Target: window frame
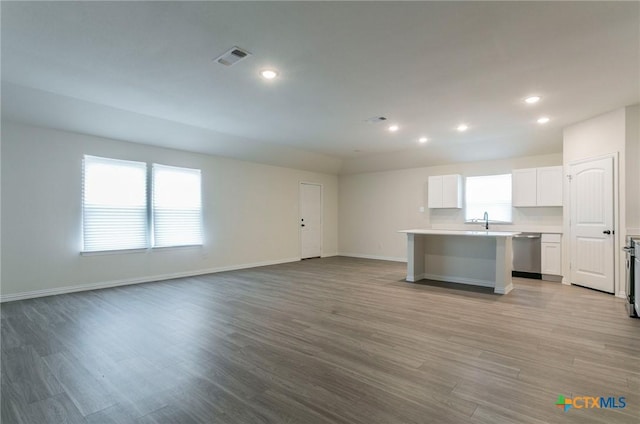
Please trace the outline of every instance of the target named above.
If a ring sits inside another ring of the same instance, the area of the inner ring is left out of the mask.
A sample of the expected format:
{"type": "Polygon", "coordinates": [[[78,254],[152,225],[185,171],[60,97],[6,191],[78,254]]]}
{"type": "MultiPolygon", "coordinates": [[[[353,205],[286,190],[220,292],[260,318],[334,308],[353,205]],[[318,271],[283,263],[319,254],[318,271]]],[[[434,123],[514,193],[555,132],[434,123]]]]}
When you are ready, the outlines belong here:
{"type": "Polygon", "coordinates": [[[191,248],[202,248],[205,243],[204,211],[202,169],[198,168],[192,168],[161,164],[155,162],[139,161],[84,154],[82,159],[81,188],[80,204],[81,208],[80,233],[80,247],[79,252],[81,256],[107,255],[131,253],[138,253],[156,250],[178,249],[191,248]],[[106,162],[114,162],[144,164],[145,176],[145,229],[146,243],[144,247],[139,247],[119,249],[93,250],[85,250],[85,189],[86,167],[86,158],[94,158],[106,162]],[[173,168],[187,170],[197,172],[199,176],[199,221],[200,243],[196,244],[184,244],[156,246],[154,238],[155,234],[154,220],[154,179],[153,170],[155,165],[166,168],[173,168]]]}
{"type": "Polygon", "coordinates": [[[181,167],[156,163],[153,162],[148,173],[150,182],[149,187],[149,201],[150,205],[148,209],[150,216],[149,222],[150,232],[149,231],[151,249],[161,249],[204,246],[204,232],[202,192],[202,169],[194,168],[181,167]],[[186,174],[198,174],[198,192],[199,197],[198,202],[198,213],[199,211],[198,222],[199,242],[184,244],[157,245],[156,236],[157,229],[156,222],[156,210],[159,209],[156,205],[156,171],[162,169],[171,169],[183,171],[186,174]]]}

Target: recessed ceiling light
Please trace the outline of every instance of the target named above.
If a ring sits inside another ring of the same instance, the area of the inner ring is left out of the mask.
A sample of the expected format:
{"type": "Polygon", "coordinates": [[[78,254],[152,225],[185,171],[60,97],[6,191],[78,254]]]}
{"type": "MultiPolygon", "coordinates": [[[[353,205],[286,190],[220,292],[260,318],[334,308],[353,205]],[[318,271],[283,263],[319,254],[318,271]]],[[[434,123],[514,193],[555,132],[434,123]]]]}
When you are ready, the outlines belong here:
{"type": "Polygon", "coordinates": [[[420,137],[418,141],[423,144],[427,142],[428,140],[428,138],[426,137],[420,137]]]}
{"type": "Polygon", "coordinates": [[[278,76],[278,72],[276,70],[270,69],[265,69],[260,71],[260,75],[265,79],[270,80],[275,78],[278,76]]]}
{"type": "Polygon", "coordinates": [[[536,103],[541,100],[541,97],[539,96],[530,96],[525,99],[525,102],[529,104],[533,104],[536,103]]]}
{"type": "Polygon", "coordinates": [[[395,132],[399,130],[399,126],[397,125],[392,125],[388,127],[388,130],[391,132],[395,132]]]}
{"type": "Polygon", "coordinates": [[[457,129],[459,132],[463,132],[467,130],[468,129],[468,125],[464,124],[460,124],[457,128],[457,129]]]}
{"type": "Polygon", "coordinates": [[[550,120],[550,118],[548,117],[541,117],[536,121],[540,124],[545,124],[549,122],[550,120]]]}

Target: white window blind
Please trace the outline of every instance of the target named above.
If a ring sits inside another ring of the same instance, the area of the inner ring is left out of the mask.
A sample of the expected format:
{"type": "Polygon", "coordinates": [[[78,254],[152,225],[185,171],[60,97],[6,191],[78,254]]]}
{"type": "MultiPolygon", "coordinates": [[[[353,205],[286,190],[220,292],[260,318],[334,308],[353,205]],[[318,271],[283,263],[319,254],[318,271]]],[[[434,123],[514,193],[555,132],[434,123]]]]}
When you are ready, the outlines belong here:
{"type": "Polygon", "coordinates": [[[83,252],[145,248],[148,246],[147,231],[147,192],[146,163],[103,158],[85,155],[83,163],[83,190],[82,207],[83,217],[83,252]]]}
{"type": "Polygon", "coordinates": [[[512,182],[511,174],[498,175],[467,177],[465,183],[465,221],[482,220],[486,211],[491,221],[512,222],[512,190],[511,186],[512,182]]]}
{"type": "Polygon", "coordinates": [[[174,167],[157,164],[153,164],[153,225],[154,247],[182,246],[187,245],[202,245],[202,215],[201,192],[201,170],[194,169],[174,167]]]}

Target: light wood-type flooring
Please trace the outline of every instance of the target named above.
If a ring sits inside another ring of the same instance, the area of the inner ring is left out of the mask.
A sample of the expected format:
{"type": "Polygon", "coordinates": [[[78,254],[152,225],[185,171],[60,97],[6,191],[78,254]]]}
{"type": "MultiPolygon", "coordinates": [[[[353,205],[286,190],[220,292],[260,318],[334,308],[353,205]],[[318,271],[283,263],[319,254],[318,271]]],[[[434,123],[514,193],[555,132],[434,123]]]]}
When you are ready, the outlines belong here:
{"type": "Polygon", "coordinates": [[[335,257],[202,276],[6,303],[2,304],[1,411],[2,424],[83,423],[319,423],[491,423],[640,423],[640,320],[626,318],[623,299],[583,288],[533,280],[515,279],[515,290],[503,297],[483,288],[425,282],[421,284],[405,283],[406,264],[353,258],[335,257]],[[571,409],[565,412],[554,405],[559,396],[625,396],[626,409],[571,409]]]}

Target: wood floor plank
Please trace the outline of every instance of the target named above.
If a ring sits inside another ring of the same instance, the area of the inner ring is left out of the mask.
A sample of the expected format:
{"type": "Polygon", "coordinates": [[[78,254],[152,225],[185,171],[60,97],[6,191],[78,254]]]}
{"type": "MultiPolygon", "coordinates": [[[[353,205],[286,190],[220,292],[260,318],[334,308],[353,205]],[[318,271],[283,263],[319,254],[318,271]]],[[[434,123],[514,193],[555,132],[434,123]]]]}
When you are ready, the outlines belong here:
{"type": "Polygon", "coordinates": [[[106,389],[103,383],[92,376],[83,366],[73,362],[73,359],[67,355],[58,353],[43,358],[48,367],[64,388],[65,392],[72,401],[83,416],[99,411],[115,404],[111,394],[106,389]]]}
{"type": "Polygon", "coordinates": [[[1,378],[0,393],[0,409],[1,413],[0,420],[1,423],[6,423],[21,424],[25,423],[28,405],[25,400],[24,396],[18,392],[19,388],[18,385],[10,383],[6,377],[5,373],[3,373],[1,378]]]}
{"type": "Polygon", "coordinates": [[[86,420],[65,392],[34,403],[30,404],[27,409],[24,419],[24,423],[49,423],[72,424],[86,424],[86,420]]]}
{"type": "Polygon", "coordinates": [[[177,423],[186,424],[197,424],[198,422],[187,413],[178,407],[173,405],[168,405],[137,420],[137,423],[142,424],[173,424],[177,423]]]}
{"type": "Polygon", "coordinates": [[[160,408],[157,408],[142,415],[132,415],[126,408],[119,404],[117,404],[97,412],[90,414],[85,417],[87,424],[130,424],[134,422],[138,419],[160,408]]]}
{"type": "Polygon", "coordinates": [[[11,385],[18,396],[22,399],[23,403],[28,404],[39,401],[64,392],[64,388],[56,378],[36,351],[31,345],[24,345],[3,352],[2,359],[2,380],[6,379],[7,385],[11,385]]]}
{"type": "Polygon", "coordinates": [[[501,297],[483,289],[426,280],[416,284],[404,282],[407,264],[354,258],[334,257],[1,304],[1,422],[23,424],[58,422],[83,423],[306,423],[313,424],[432,423],[454,424],[475,423],[638,423],[640,408],[640,321],[627,318],[622,299],[587,289],[534,280],[515,279],[513,292],[501,297]],[[628,407],[617,410],[570,410],[565,412],[554,405],[558,396],[626,396],[628,407]]]}
{"type": "Polygon", "coordinates": [[[270,389],[255,397],[252,401],[252,406],[264,415],[269,417],[271,423],[283,423],[292,424],[296,423],[315,424],[323,424],[334,423],[335,421],[295,400],[284,391],[270,389]]]}

